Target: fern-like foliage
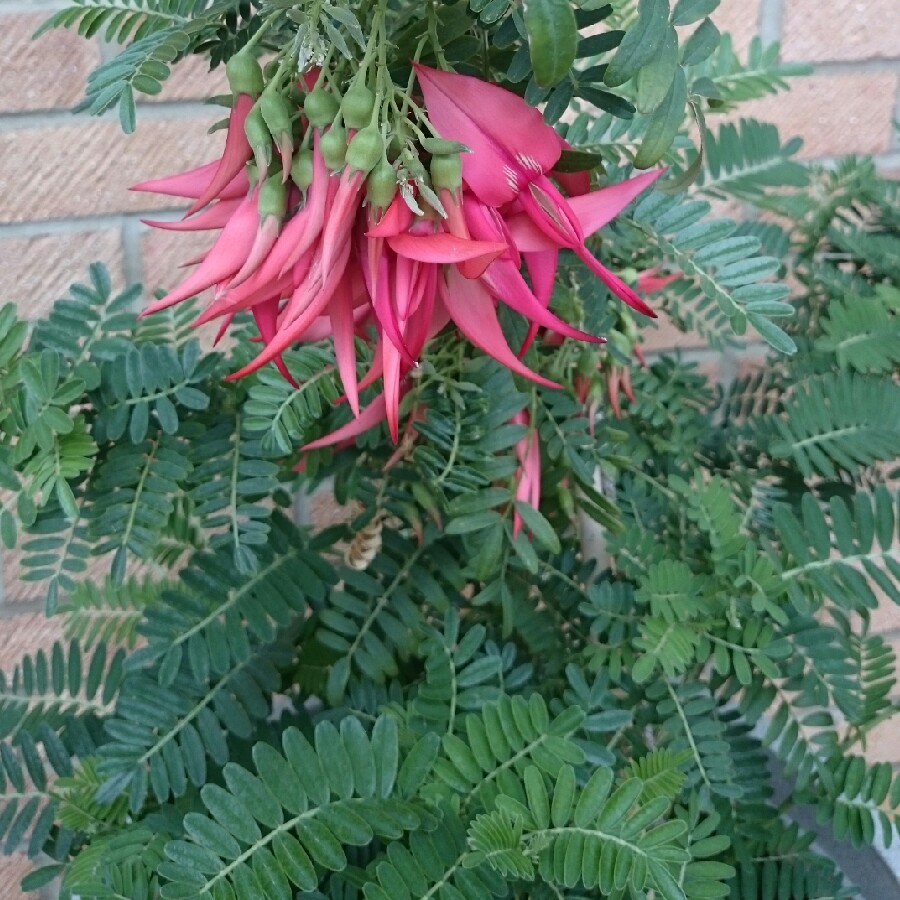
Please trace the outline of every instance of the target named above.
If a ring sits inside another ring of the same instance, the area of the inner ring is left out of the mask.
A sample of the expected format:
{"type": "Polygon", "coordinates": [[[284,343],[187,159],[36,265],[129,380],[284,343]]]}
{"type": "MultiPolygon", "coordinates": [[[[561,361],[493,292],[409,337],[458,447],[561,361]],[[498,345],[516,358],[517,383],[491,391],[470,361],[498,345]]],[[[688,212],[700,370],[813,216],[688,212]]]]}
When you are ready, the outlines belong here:
{"type": "Polygon", "coordinates": [[[806,382],[784,403],[783,413],[769,418],[762,426],[768,425],[777,437],[770,447],[775,458],[791,458],[804,476],[820,475],[832,479],[841,471],[852,474],[877,462],[895,460],[900,453],[900,387],[890,381],[873,379],[859,374],[829,372],[806,382]]]}
{"type": "Polygon", "coordinates": [[[880,283],[871,297],[852,296],[834,300],[829,306],[822,322],[823,333],[816,341],[817,350],[834,354],[838,364],[843,369],[849,369],[862,373],[882,373],[895,370],[900,364],[900,290],[880,283]]]}
{"type": "Polygon", "coordinates": [[[317,724],[312,743],[298,730],[290,727],[283,732],[280,751],[268,744],[256,744],[253,753],[254,772],[231,762],[223,770],[224,785],[208,784],[200,790],[206,813],[191,813],[184,819],[185,839],[166,845],[167,861],[159,869],[167,883],[161,888],[161,897],[218,897],[255,891],[259,896],[290,896],[291,886],[313,892],[325,871],[342,869],[347,861],[343,846],[367,846],[375,836],[391,840],[422,825],[424,813],[413,804],[394,796],[399,757],[398,734],[395,721],[381,716],[368,734],[356,718],[344,718],[339,729],[327,721],[317,724]]]}
{"type": "Polygon", "coordinates": [[[748,49],[746,63],[742,62],[736,53],[730,35],[724,35],[716,52],[704,63],[696,68],[697,77],[692,89],[710,100],[713,109],[725,111],[740,103],[777,93],[788,88],[787,78],[808,74],[812,71],[807,64],[780,63],[780,47],[776,42],[765,46],[758,37],[752,40],[748,49]]]}
{"type": "Polygon", "coordinates": [[[567,707],[551,720],[546,704],[539,695],[534,694],[527,700],[520,696],[504,696],[484,706],[480,713],[466,715],[459,730],[466,738],[446,733],[441,742],[441,752],[432,767],[431,783],[424,789],[429,795],[448,797],[448,791],[462,795],[462,806],[469,809],[473,804],[490,809],[498,793],[503,791],[527,765],[533,764],[554,777],[564,764],[578,765],[584,761],[583,751],[570,739],[585,717],[578,707],[567,707]]]}
{"type": "Polygon", "coordinates": [[[191,341],[182,348],[180,355],[170,346],[144,342],[130,349],[103,366],[95,432],[100,440],[117,441],[127,433],[132,443],[137,444],[144,440],[151,427],[151,419],[167,434],[176,434],[179,426],[178,406],[188,410],[205,410],[209,403],[209,397],[196,386],[207,378],[217,363],[214,354],[202,358],[198,341],[191,341]]]}
{"type": "Polygon", "coordinates": [[[192,680],[204,683],[213,675],[220,676],[229,672],[234,665],[246,663],[252,656],[254,646],[274,641],[280,630],[303,617],[311,606],[320,607],[328,586],[335,582],[334,571],[304,543],[296,528],[282,517],[274,517],[268,548],[261,554],[258,569],[247,577],[231,568],[232,556],[227,550],[197,555],[181,573],[179,583],[164,591],[159,602],[147,608],[138,631],[147,643],[132,656],[133,668],[153,664],[158,681],[164,686],[174,681],[185,662],[192,680]]]}
{"type": "MultiPolygon", "coordinates": [[[[666,900],[681,900],[687,896],[677,881],[682,867],[691,861],[681,839],[689,826],[679,818],[664,818],[669,802],[664,798],[642,802],[643,783],[637,778],[629,778],[614,786],[615,778],[610,769],[598,769],[580,790],[572,766],[563,766],[549,789],[545,775],[535,766],[526,767],[515,794],[497,797],[497,811],[475,818],[469,834],[473,862],[486,862],[502,874],[532,880],[538,872],[545,882],[569,888],[581,885],[586,889],[637,898],[649,889],[666,900]]],[[[727,877],[734,871],[725,865],[720,876],[727,877]]]]}
{"type": "MultiPolygon", "coordinates": [[[[0,741],[0,843],[7,855],[25,846],[28,856],[33,857],[39,854],[50,839],[57,813],[57,804],[52,790],[51,777],[71,775],[72,765],[69,751],[56,733],[45,723],[38,728],[34,737],[27,732],[20,733],[14,742],[0,741]]],[[[71,843],[71,831],[65,836],[71,843]]]]}
{"type": "Polygon", "coordinates": [[[342,584],[331,592],[321,613],[317,641],[338,655],[330,670],[326,692],[331,703],[339,702],[352,673],[356,672],[379,685],[398,674],[401,662],[414,653],[425,634],[424,613],[428,603],[443,612],[451,601],[446,590],[435,578],[431,568],[439,557],[429,558],[436,549],[431,539],[418,545],[408,538],[387,531],[383,538],[382,550],[365,571],[342,570],[342,584]]]}
{"type": "Polygon", "coordinates": [[[793,342],[769,317],[792,315],[792,308],[784,302],[790,293],[787,286],[766,280],[777,272],[779,264],[773,257],[757,255],[761,245],[757,238],[735,235],[736,225],[728,219],[708,220],[709,205],[703,201],[683,201],[655,192],[638,204],[629,220],[640,236],[640,242],[650,242],[685,277],[666,294],[674,317],[683,327],[696,329],[714,344],[721,343],[724,324],[728,320],[739,334],[748,323],[758,330],[761,336],[782,352],[793,351],[793,342]]]}
{"type": "Polygon", "coordinates": [[[77,641],[72,641],[68,647],[59,642],[54,643],[48,654],[43,650],[23,657],[13,668],[9,677],[0,671],[0,736],[11,740],[25,733],[33,733],[44,725],[61,729],[69,718],[103,718],[111,713],[121,680],[123,651],[109,654],[104,644],[98,644],[89,657],[85,657],[77,641]]]}
{"type": "Polygon", "coordinates": [[[810,493],[804,495],[799,516],[783,505],[775,509],[774,523],[784,549],[790,555],[782,574],[794,603],[802,611],[808,610],[810,592],[827,597],[829,601],[848,611],[873,610],[878,604],[877,591],[883,591],[894,603],[900,603],[900,562],[896,539],[900,523],[900,497],[892,495],[886,487],[880,486],[873,493],[857,492],[850,502],[835,495],[824,509],[810,493]]]}
{"type": "Polygon", "coordinates": [[[210,426],[199,428],[191,443],[190,452],[193,465],[191,498],[194,503],[192,512],[204,530],[212,535],[208,544],[211,548],[228,547],[238,571],[244,575],[257,569],[259,548],[268,544],[269,521],[272,511],[271,499],[278,491],[278,465],[266,457],[260,440],[246,433],[241,415],[221,417],[210,426]]]}
{"type": "Polygon", "coordinates": [[[261,441],[262,450],[288,457],[297,447],[311,440],[311,426],[320,421],[328,407],[337,400],[341,393],[333,366],[333,358],[329,352],[314,344],[301,349],[287,352],[283,357],[286,365],[299,386],[294,387],[271,367],[264,367],[254,376],[249,388],[249,398],[244,407],[246,418],[243,425],[250,436],[261,441]]]}
{"type": "Polygon", "coordinates": [[[802,142],[796,137],[782,144],[777,127],[751,119],[741,119],[738,124],[728,123],[721,125],[717,135],[708,134],[704,146],[703,166],[695,183],[699,192],[718,198],[732,197],[751,202],[761,201],[772,187],[804,188],[809,182],[808,170],[793,158],[802,142]]]}
{"type": "Polygon", "coordinates": [[[132,578],[118,584],[108,580],[99,585],[93,582],[82,582],[68,596],[60,614],[65,616],[65,629],[67,636],[78,640],[82,648],[87,648],[99,643],[120,645],[133,650],[137,640],[137,628],[148,607],[158,602],[162,591],[162,585],[147,579],[141,580],[132,578]]]}
{"type": "Polygon", "coordinates": [[[151,436],[134,444],[118,443],[98,470],[89,532],[95,542],[95,553],[113,553],[111,572],[114,581],[123,581],[129,554],[144,560],[152,558],[154,548],[174,507],[175,498],[184,490],[191,467],[183,442],[177,437],[156,430],[151,436]]]}
{"type": "Polygon", "coordinates": [[[144,804],[150,790],[159,803],[183,796],[191,786],[200,787],[207,781],[209,759],[217,766],[225,765],[230,756],[228,734],[247,740],[253,736],[255,722],[265,719],[272,710],[266,697],[277,689],[279,682],[276,666],[289,658],[275,648],[265,652],[258,652],[235,664],[223,675],[199,683],[183,671],[166,686],[161,686],[154,674],[129,674],[124,681],[115,707],[115,716],[106,721],[105,728],[109,739],[99,751],[99,773],[105,778],[97,798],[109,803],[127,791],[131,811],[138,812],[144,804]],[[147,720],[152,710],[152,724],[147,720]]]}

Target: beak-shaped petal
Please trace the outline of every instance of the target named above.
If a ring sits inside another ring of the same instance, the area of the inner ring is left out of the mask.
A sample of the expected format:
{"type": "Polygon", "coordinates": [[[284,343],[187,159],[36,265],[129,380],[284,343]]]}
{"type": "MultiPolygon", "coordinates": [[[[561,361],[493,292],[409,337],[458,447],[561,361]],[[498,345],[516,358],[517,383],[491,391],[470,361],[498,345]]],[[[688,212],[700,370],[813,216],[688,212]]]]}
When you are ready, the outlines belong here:
{"type": "Polygon", "coordinates": [[[254,242],[258,221],[255,194],[246,198],[225,227],[197,270],[190,275],[174,290],[148,307],[141,315],[145,316],[178,303],[226,279],[239,270],[254,242]]]}
{"type": "Polygon", "coordinates": [[[387,239],[388,246],[399,255],[419,262],[438,264],[444,263],[455,264],[465,261],[478,262],[482,271],[492,262],[508,250],[508,245],[504,243],[470,240],[465,240],[443,231],[428,235],[400,234],[387,239]]]}
{"type": "Polygon", "coordinates": [[[240,205],[241,200],[223,200],[218,202],[191,218],[172,221],[141,219],[143,223],[152,227],[164,230],[183,232],[212,230],[224,227],[229,221],[240,205]]]}
{"type": "Polygon", "coordinates": [[[578,220],[585,235],[591,235],[606,225],[640,194],[660,177],[667,170],[658,169],[586,194],[568,199],[568,205],[578,220]]]}
{"type": "Polygon", "coordinates": [[[554,130],[544,122],[541,113],[511,92],[473,77],[436,70],[416,64],[416,73],[424,96],[429,118],[442,137],[464,143],[472,153],[463,155],[463,179],[481,200],[491,206],[499,206],[512,200],[531,180],[553,168],[561,153],[560,143],[554,130]]]}
{"type": "Polygon", "coordinates": [[[330,434],[313,441],[301,448],[304,451],[316,449],[352,440],[382,422],[386,416],[386,407],[384,395],[380,395],[361,412],[359,416],[330,434]]]}
{"type": "MultiPolygon", "coordinates": [[[[218,160],[178,174],[157,179],[150,180],[131,186],[130,191],[157,193],[163,195],[196,199],[206,191],[217,171],[219,164],[218,160]]],[[[241,170],[219,194],[220,199],[238,199],[244,197],[249,189],[249,181],[245,172],[241,170]]]]}
{"type": "Polygon", "coordinates": [[[560,386],[534,372],[522,363],[507,344],[501,328],[493,301],[484,286],[478,281],[465,278],[453,269],[449,269],[446,282],[441,282],[442,297],[448,314],[467,339],[510,370],[542,385],[556,388],[560,386]]]}
{"type": "Polygon", "coordinates": [[[239,94],[231,110],[224,151],[217,168],[209,184],[192,205],[186,215],[191,215],[220,195],[220,193],[241,171],[254,153],[246,136],[244,126],[247,116],[254,104],[253,98],[246,94],[239,94]]]}

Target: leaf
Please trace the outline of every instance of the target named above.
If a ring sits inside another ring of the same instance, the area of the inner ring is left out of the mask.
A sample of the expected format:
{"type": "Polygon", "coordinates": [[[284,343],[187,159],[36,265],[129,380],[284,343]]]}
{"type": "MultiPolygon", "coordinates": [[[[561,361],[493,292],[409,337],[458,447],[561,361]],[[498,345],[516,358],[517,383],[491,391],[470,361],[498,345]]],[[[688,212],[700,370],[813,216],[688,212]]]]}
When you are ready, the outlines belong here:
{"type": "Polygon", "coordinates": [[[668,31],[669,13],[669,0],[639,0],[637,22],[626,33],[606,71],[604,79],[605,83],[611,87],[620,86],[635,76],[642,67],[650,63],[659,51],[668,31]]]}
{"type": "Polygon", "coordinates": [[[678,67],[673,81],[665,98],[650,118],[645,135],[634,161],[635,167],[641,169],[649,168],[660,160],[672,144],[684,119],[684,112],[687,99],[687,80],[683,68],[678,67]]]}
{"type": "Polygon", "coordinates": [[[573,8],[569,0],[525,0],[524,21],[528,36],[529,50],[536,82],[543,87],[551,87],[561,81],[568,73],[576,57],[578,46],[578,32],[573,8]]]}

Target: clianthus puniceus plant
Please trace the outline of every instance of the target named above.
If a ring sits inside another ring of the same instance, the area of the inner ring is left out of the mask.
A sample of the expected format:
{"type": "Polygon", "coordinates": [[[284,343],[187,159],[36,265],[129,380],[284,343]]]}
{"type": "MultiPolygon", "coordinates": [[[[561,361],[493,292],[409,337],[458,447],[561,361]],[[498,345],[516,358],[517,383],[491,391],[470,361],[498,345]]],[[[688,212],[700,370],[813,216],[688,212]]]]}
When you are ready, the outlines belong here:
{"type": "Polygon", "coordinates": [[[125,131],[136,130],[136,93],[157,94],[177,60],[199,53],[227,72],[223,151],[214,161],[199,147],[196,169],[136,185],[173,200],[154,228],[212,232],[207,250],[168,294],[132,286],[116,296],[100,264],[39,322],[20,321],[12,303],[0,310],[0,536],[66,639],[15,663],[0,680],[0,847],[35,860],[22,889],[84,900],[617,898],[666,900],[858,898],[853,866],[838,870],[827,842],[891,843],[898,820],[900,778],[866,755],[873,734],[897,713],[895,653],[872,626],[878,604],[900,602],[895,461],[900,451],[898,192],[867,160],[848,159],[831,170],[801,163],[771,124],[716,119],[801,73],[756,41],[742,61],[711,19],[717,1],[477,0],[73,0],[47,22],[125,46],[89,77],[85,105],[96,114],[117,107],[125,131]],[[661,315],[723,349],[752,329],[772,349],[760,372],[719,386],[683,359],[645,355],[641,338],[661,315]],[[767,217],[739,223],[711,216],[710,200],[735,199],[767,217]],[[315,490],[345,510],[332,524],[309,520],[315,490]],[[811,804],[823,829],[814,835],[792,819],[811,804]],[[200,341],[206,323],[229,340],[200,341]]]}

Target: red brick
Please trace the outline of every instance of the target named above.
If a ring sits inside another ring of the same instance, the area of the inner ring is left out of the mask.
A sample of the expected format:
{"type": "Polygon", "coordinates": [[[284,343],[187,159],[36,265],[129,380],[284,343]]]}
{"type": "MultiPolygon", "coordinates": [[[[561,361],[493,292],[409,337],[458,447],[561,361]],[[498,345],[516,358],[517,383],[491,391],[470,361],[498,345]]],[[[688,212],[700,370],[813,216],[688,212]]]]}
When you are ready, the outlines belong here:
{"type": "Polygon", "coordinates": [[[782,139],[797,135],[804,138],[805,144],[799,156],[810,158],[852,153],[875,154],[889,150],[894,104],[900,77],[891,71],[847,75],[817,75],[792,79],[790,92],[742,104],[734,116],[760,119],[778,124],[782,139]]]}
{"type": "Polygon", "coordinates": [[[149,294],[158,289],[172,290],[192,269],[182,267],[184,263],[209,249],[219,232],[188,232],[182,233],[152,228],[141,234],[140,244],[143,266],[143,282],[149,294]]]}
{"type": "Polygon", "coordinates": [[[900,35],[898,31],[898,9],[895,0],[829,0],[827,5],[818,0],[787,0],[783,25],[782,49],[784,58],[791,61],[825,61],[866,60],[880,58],[896,58],[900,53],[900,35]]]}
{"type": "Polygon", "coordinates": [[[32,36],[37,29],[50,15],[30,15],[0,14],[0,57],[3,61],[0,71],[0,113],[70,108],[82,99],[87,75],[100,61],[99,50],[96,42],[85,40],[75,32],[63,29],[54,29],[33,42],[32,36]]]}
{"type": "MultiPolygon", "coordinates": [[[[645,352],[659,352],[675,349],[702,348],[707,344],[700,336],[692,332],[685,333],[679,330],[670,318],[665,312],[660,311],[658,319],[654,322],[642,323],[641,335],[645,352]]],[[[653,297],[650,303],[659,309],[659,303],[653,303],[653,297]]]]}
{"type": "Polygon", "coordinates": [[[0,257],[5,261],[0,270],[0,302],[14,301],[23,317],[36,318],[44,314],[55,300],[65,296],[69,285],[87,279],[87,266],[96,261],[104,263],[110,271],[116,288],[122,287],[122,261],[121,238],[119,231],[112,229],[106,230],[44,235],[0,240],[0,257]]]}
{"type": "Polygon", "coordinates": [[[900,765],[900,717],[895,717],[882,723],[869,733],[867,745],[864,755],[870,763],[881,762],[887,762],[900,765]]]}
{"type": "Polygon", "coordinates": [[[723,0],[711,17],[721,32],[731,34],[734,49],[743,57],[752,38],[758,34],[761,0],[723,0]]]}
{"type": "MultiPolygon", "coordinates": [[[[62,618],[48,618],[40,613],[23,614],[2,620],[0,631],[0,669],[9,674],[24,655],[34,653],[41,649],[49,649],[55,641],[63,639],[62,618]]],[[[0,877],[0,885],[4,881],[0,877]]]]}
{"type": "Polygon", "coordinates": [[[180,206],[180,202],[152,194],[127,191],[129,186],[141,181],[174,173],[213,160],[221,151],[223,134],[207,135],[206,130],[215,117],[204,118],[175,118],[141,122],[135,135],[124,135],[116,122],[84,120],[78,124],[55,127],[31,128],[0,133],[0,158],[9,161],[0,175],[0,223],[55,219],[180,206]]]}
{"type": "Polygon", "coordinates": [[[15,854],[11,856],[0,856],[0,886],[2,886],[2,900],[34,900],[39,895],[22,892],[19,886],[22,878],[36,867],[35,863],[22,854],[15,854]]]}

